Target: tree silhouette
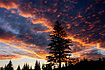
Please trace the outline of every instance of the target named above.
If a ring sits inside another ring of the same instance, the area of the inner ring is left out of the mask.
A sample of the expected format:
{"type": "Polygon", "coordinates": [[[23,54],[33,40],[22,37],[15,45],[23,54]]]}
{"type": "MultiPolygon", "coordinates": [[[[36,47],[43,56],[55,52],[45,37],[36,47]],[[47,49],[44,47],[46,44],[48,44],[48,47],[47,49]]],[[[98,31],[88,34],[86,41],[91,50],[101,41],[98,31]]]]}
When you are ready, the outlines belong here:
{"type": "Polygon", "coordinates": [[[44,64],[42,64],[42,69],[45,70],[46,70],[46,65],[44,64]]]}
{"type": "Polygon", "coordinates": [[[64,29],[64,27],[62,27],[61,23],[58,22],[60,21],[56,21],[56,22],[53,29],[55,30],[50,34],[51,39],[51,43],[47,46],[51,46],[48,48],[50,51],[49,53],[53,55],[49,56],[47,56],[48,60],[48,62],[55,63],[59,63],[59,69],[61,69],[61,62],[66,62],[67,61],[67,57],[65,57],[69,55],[67,54],[71,52],[71,49],[68,47],[73,45],[72,44],[71,40],[67,39],[66,40],[67,35],[64,29]]]}
{"type": "Polygon", "coordinates": [[[52,70],[52,64],[51,63],[49,64],[42,64],[42,69],[45,70],[52,70]]]}
{"type": "Polygon", "coordinates": [[[5,65],[4,69],[7,70],[8,70],[7,67],[7,65],[5,65]]]}
{"type": "Polygon", "coordinates": [[[35,70],[40,70],[40,62],[38,63],[37,59],[35,65],[35,70]]]}
{"type": "Polygon", "coordinates": [[[42,64],[42,69],[45,70],[46,70],[46,68],[45,64],[42,64]]]}
{"type": "Polygon", "coordinates": [[[30,70],[32,70],[32,66],[31,65],[30,70]]]}
{"type": "Polygon", "coordinates": [[[11,61],[11,59],[6,67],[7,70],[13,70],[13,66],[11,61]]]}
{"type": "Polygon", "coordinates": [[[22,69],[23,70],[25,70],[26,66],[25,63],[22,69]]]}
{"type": "Polygon", "coordinates": [[[18,65],[17,70],[20,70],[20,65],[18,65]]]}
{"type": "Polygon", "coordinates": [[[3,67],[0,67],[0,70],[3,70],[3,67]]]}
{"type": "Polygon", "coordinates": [[[26,65],[25,63],[22,69],[23,70],[29,70],[29,66],[26,62],[26,65]]]}

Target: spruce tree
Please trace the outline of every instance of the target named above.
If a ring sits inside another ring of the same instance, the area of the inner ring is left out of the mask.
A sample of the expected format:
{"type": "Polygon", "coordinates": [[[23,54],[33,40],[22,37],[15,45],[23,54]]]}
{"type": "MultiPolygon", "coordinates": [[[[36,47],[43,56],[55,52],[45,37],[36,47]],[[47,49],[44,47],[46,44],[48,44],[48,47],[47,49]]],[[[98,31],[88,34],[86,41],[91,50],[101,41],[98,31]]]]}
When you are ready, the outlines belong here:
{"type": "Polygon", "coordinates": [[[46,68],[45,64],[42,64],[42,69],[45,70],[46,70],[46,68]]]}
{"type": "Polygon", "coordinates": [[[4,70],[8,70],[7,67],[7,65],[5,65],[4,70]]]}
{"type": "Polygon", "coordinates": [[[0,70],[4,70],[4,68],[2,67],[0,67],[0,70]]]}
{"type": "Polygon", "coordinates": [[[26,67],[24,63],[22,70],[25,70],[25,66],[26,67]]]}
{"type": "Polygon", "coordinates": [[[29,70],[32,70],[32,66],[31,66],[29,70]]]}
{"type": "Polygon", "coordinates": [[[11,60],[10,60],[7,66],[7,70],[13,70],[13,66],[11,60]]]}
{"type": "Polygon", "coordinates": [[[20,70],[20,65],[18,65],[17,70],[20,70]]]}
{"type": "Polygon", "coordinates": [[[29,66],[26,62],[26,65],[25,63],[22,69],[23,70],[29,70],[29,66]]]}
{"type": "Polygon", "coordinates": [[[35,65],[35,70],[40,70],[40,62],[38,63],[37,59],[35,65]]]}
{"type": "Polygon", "coordinates": [[[50,52],[48,52],[52,55],[48,56],[47,55],[48,61],[48,62],[55,63],[59,63],[59,69],[61,69],[61,62],[66,62],[68,54],[72,53],[71,52],[71,50],[69,46],[72,46],[72,44],[71,40],[67,39],[66,40],[67,35],[64,29],[64,27],[62,27],[61,23],[58,22],[60,21],[56,21],[56,22],[53,29],[55,30],[50,34],[51,39],[51,43],[47,45],[51,47],[48,48],[50,52]]]}

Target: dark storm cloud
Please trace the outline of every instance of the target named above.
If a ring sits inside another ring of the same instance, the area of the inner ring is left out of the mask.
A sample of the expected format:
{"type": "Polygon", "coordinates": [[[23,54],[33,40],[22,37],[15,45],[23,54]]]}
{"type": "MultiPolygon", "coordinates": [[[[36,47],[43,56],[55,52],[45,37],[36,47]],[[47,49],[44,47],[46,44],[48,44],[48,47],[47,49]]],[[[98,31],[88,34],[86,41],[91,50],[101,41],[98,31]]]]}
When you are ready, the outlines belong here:
{"type": "Polygon", "coordinates": [[[6,39],[11,38],[15,35],[14,34],[10,32],[6,32],[4,29],[0,28],[0,39],[6,39]]]}
{"type": "Polygon", "coordinates": [[[0,28],[0,34],[2,35],[4,32],[4,30],[0,28]]]}
{"type": "Polygon", "coordinates": [[[7,13],[3,13],[1,12],[0,14],[3,14],[1,16],[1,20],[2,20],[4,21],[0,21],[1,23],[0,24],[1,26],[0,27],[2,28],[1,32],[5,32],[6,33],[1,35],[4,35],[5,38],[5,35],[12,35],[10,36],[7,37],[11,37],[13,35],[14,36],[18,39],[28,43],[36,44],[38,46],[46,46],[48,42],[47,39],[47,35],[50,33],[46,34],[48,33],[40,33],[42,32],[37,33],[37,31],[43,31],[49,28],[45,27],[44,27],[40,24],[31,24],[33,23],[29,20],[25,18],[20,16],[17,14],[11,14],[11,11],[5,10],[2,12],[7,11],[7,13]],[[2,16],[3,15],[5,16],[2,16]]]}

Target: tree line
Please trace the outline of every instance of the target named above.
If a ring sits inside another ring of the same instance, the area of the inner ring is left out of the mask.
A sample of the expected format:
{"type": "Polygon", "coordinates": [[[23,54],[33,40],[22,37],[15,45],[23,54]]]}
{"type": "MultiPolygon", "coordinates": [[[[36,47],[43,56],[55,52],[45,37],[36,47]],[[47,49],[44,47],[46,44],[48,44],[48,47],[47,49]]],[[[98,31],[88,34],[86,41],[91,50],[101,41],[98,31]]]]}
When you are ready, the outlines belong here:
{"type": "MultiPolygon", "coordinates": [[[[105,58],[99,58],[99,60],[91,60],[87,61],[89,60],[84,58],[83,60],[76,59],[72,59],[68,62],[70,63],[67,63],[63,64],[60,70],[90,70],[95,69],[93,70],[97,69],[101,69],[99,70],[104,69],[105,65],[105,58]]],[[[29,64],[25,63],[21,69],[19,64],[17,68],[15,69],[17,70],[41,70],[41,69],[44,70],[59,70],[59,66],[58,68],[54,67],[52,67],[53,65],[51,63],[47,64],[42,64],[42,68],[39,61],[38,63],[37,59],[34,67],[34,69],[33,69],[31,65],[30,67],[29,64]]],[[[7,65],[4,66],[6,67],[0,67],[0,70],[14,70],[13,65],[11,59],[7,65]]]]}
{"type": "MultiPolygon", "coordinates": [[[[97,60],[88,60],[84,58],[85,59],[81,60],[75,64],[71,63],[66,66],[62,67],[61,70],[103,70],[105,67],[105,58],[100,58],[97,60]]],[[[57,69],[52,69],[55,70],[59,70],[59,68],[55,68],[57,69]]]]}
{"type": "MultiPolygon", "coordinates": [[[[30,64],[25,63],[22,68],[23,69],[21,69],[19,64],[16,70],[36,70],[41,70],[40,62],[37,61],[37,59],[34,67],[34,69],[31,68],[33,67],[28,65],[30,64]]],[[[7,65],[4,66],[6,67],[0,67],[0,70],[14,70],[13,65],[11,59],[7,65]]]]}

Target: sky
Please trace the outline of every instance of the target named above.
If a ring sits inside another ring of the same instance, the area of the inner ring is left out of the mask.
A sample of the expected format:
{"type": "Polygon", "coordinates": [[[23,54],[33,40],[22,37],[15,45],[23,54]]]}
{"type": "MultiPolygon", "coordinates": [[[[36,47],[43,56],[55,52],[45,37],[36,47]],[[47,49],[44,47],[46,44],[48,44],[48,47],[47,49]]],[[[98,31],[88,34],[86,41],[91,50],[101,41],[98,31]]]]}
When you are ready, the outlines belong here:
{"type": "Polygon", "coordinates": [[[105,1],[103,0],[0,0],[0,66],[3,66],[8,63],[9,60],[13,60],[12,61],[15,69],[17,66],[18,65],[23,65],[24,63],[28,63],[33,66],[34,66],[35,61],[38,60],[42,63],[41,64],[46,62],[46,56],[49,55],[47,48],[49,43],[51,42],[51,40],[49,36],[51,32],[52,34],[54,23],[55,25],[55,21],[59,20],[62,25],[65,29],[66,32],[68,36],[67,39],[71,39],[73,44],[71,47],[72,50],[71,57],[75,58],[79,58],[81,59],[85,57],[85,58],[94,60],[100,58],[105,57],[105,1]]]}

